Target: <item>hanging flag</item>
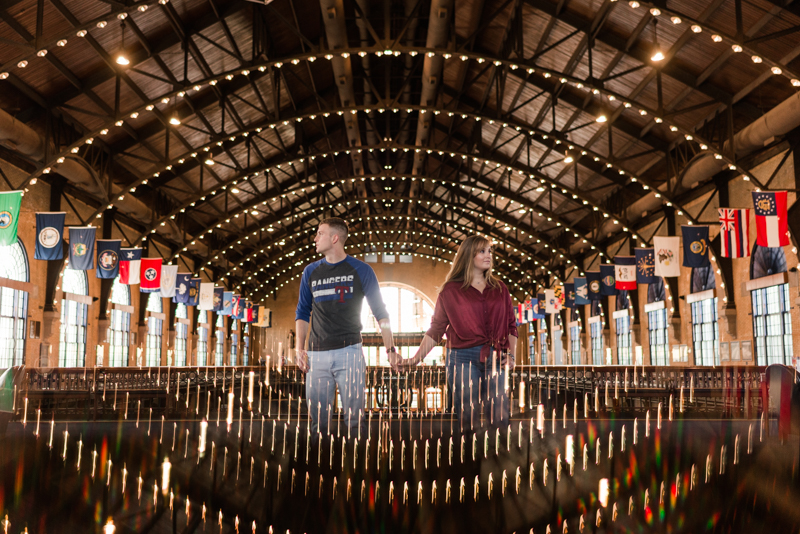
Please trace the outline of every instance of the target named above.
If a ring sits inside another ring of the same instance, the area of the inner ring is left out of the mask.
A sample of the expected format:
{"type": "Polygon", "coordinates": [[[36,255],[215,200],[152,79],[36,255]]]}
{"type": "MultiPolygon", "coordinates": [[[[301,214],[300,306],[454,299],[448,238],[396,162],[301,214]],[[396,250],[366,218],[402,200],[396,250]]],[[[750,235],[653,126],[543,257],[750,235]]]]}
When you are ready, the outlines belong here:
{"type": "Polygon", "coordinates": [[[244,321],[249,323],[252,322],[252,310],[253,304],[251,301],[247,300],[245,303],[244,317],[244,321]]]}
{"type": "Polygon", "coordinates": [[[214,307],[213,296],[214,298],[214,284],[209,282],[210,283],[201,283],[199,288],[198,309],[201,310],[212,310],[214,307]]]}
{"type": "Polygon", "coordinates": [[[35,249],[35,259],[40,260],[59,260],[63,258],[63,230],[65,218],[65,212],[41,212],[36,214],[36,227],[37,237],[35,249]]]}
{"type": "Polygon", "coordinates": [[[680,238],[676,236],[653,236],[655,265],[654,272],[655,276],[666,277],[679,277],[680,273],[679,254],[680,238]]]}
{"type": "Polygon", "coordinates": [[[522,304],[512,305],[512,309],[516,319],[517,327],[525,322],[524,311],[524,305],[522,304]]]}
{"type": "Polygon", "coordinates": [[[222,308],[223,310],[224,289],[223,287],[214,287],[213,304],[213,309],[217,314],[221,314],[222,308]]]}
{"type": "Polygon", "coordinates": [[[191,278],[189,282],[188,289],[187,294],[188,292],[187,306],[198,306],[200,283],[200,278],[191,278]]]}
{"type": "Polygon", "coordinates": [[[97,262],[96,277],[102,279],[113,279],[117,277],[119,273],[119,259],[121,240],[102,240],[97,240],[97,262]]]}
{"type": "Polygon", "coordinates": [[[141,258],[140,279],[140,292],[151,292],[160,290],[161,280],[161,276],[162,258],[141,258]]]}
{"type": "Polygon", "coordinates": [[[532,314],[531,316],[532,320],[545,319],[545,315],[541,307],[543,303],[543,299],[536,298],[538,299],[531,299],[532,314]]]}
{"type": "Polygon", "coordinates": [[[120,258],[119,277],[120,283],[127,285],[135,285],[140,283],[140,267],[142,252],[142,248],[121,248],[120,253],[120,258]]]}
{"type": "Polygon", "coordinates": [[[615,266],[610,264],[605,265],[600,265],[601,282],[600,293],[603,296],[613,296],[617,294],[617,291],[615,283],[615,266]]]}
{"type": "Polygon", "coordinates": [[[253,309],[252,313],[253,317],[252,321],[254,325],[254,326],[258,324],[260,320],[260,305],[253,305],[253,309]]]}
{"type": "Polygon", "coordinates": [[[266,328],[271,328],[271,322],[272,314],[271,309],[267,308],[262,308],[259,313],[259,322],[258,326],[266,328]]]}
{"type": "Polygon", "coordinates": [[[159,291],[162,298],[171,298],[175,297],[176,291],[176,284],[178,272],[178,265],[162,265],[161,270],[161,278],[160,289],[159,291]]]}
{"type": "Polygon", "coordinates": [[[629,290],[636,289],[637,285],[636,272],[636,260],[635,256],[615,256],[614,260],[615,262],[615,288],[618,290],[629,290]]]}
{"type": "Polygon", "coordinates": [[[555,291],[552,289],[545,289],[545,312],[548,314],[553,314],[557,312],[556,308],[557,302],[555,295],[555,291]]]}
{"type": "Polygon", "coordinates": [[[575,296],[576,298],[575,289],[575,283],[565,283],[564,286],[565,300],[564,307],[570,309],[575,308],[575,296]]]}
{"type": "Polygon", "coordinates": [[[737,258],[748,257],[750,253],[749,230],[749,209],[719,208],[721,252],[721,257],[732,258],[737,258]]]}
{"type": "Polygon", "coordinates": [[[223,293],[223,305],[221,314],[223,315],[230,316],[232,313],[232,303],[233,293],[227,291],[223,293]]]}
{"type": "Polygon", "coordinates": [[[191,277],[192,279],[191,273],[177,273],[175,285],[175,299],[177,303],[187,304],[189,300],[189,292],[191,277]]]}
{"type": "Polygon", "coordinates": [[[523,322],[531,322],[533,313],[532,303],[530,299],[522,302],[523,310],[523,322]]]}
{"type": "Polygon", "coordinates": [[[90,270],[94,268],[94,252],[96,227],[69,227],[69,268],[76,270],[90,270]]]}
{"type": "Polygon", "coordinates": [[[585,305],[590,304],[588,292],[587,280],[586,277],[574,277],[575,297],[575,305],[585,305]]]}
{"type": "Polygon", "coordinates": [[[245,317],[245,310],[246,300],[240,296],[238,301],[238,305],[237,312],[235,316],[235,320],[243,321],[245,317]]]}
{"type": "Polygon", "coordinates": [[[0,246],[9,246],[17,243],[17,232],[22,196],[22,191],[8,191],[4,192],[0,192],[0,246]]]}
{"type": "Polygon", "coordinates": [[[588,291],[588,299],[591,301],[597,301],[601,300],[601,290],[602,286],[601,279],[601,271],[587,271],[586,275],[588,291]]]}
{"type": "Polygon", "coordinates": [[[779,247],[789,245],[787,210],[787,191],[776,191],[774,192],[752,192],[757,231],[757,244],[762,247],[779,247]]]}
{"type": "Polygon", "coordinates": [[[702,268],[710,265],[708,256],[709,226],[687,225],[682,225],[683,249],[683,266],[693,268],[702,268]]]}
{"type": "Polygon", "coordinates": [[[240,295],[233,294],[231,300],[231,316],[236,319],[240,313],[240,295]]]}
{"type": "Polygon", "coordinates": [[[655,263],[654,248],[637,248],[633,251],[635,252],[636,266],[636,280],[638,284],[646,284],[655,283],[655,263]]]}
{"type": "Polygon", "coordinates": [[[554,295],[558,303],[558,311],[560,312],[564,305],[565,297],[564,287],[561,285],[559,285],[554,287],[554,295]]]}

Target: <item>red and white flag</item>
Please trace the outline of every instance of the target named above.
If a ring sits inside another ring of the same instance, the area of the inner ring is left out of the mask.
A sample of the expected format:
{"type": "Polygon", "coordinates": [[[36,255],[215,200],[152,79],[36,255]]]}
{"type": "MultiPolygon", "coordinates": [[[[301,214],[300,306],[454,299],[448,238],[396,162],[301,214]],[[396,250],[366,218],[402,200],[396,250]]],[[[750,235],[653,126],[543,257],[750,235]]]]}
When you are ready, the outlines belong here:
{"type": "Polygon", "coordinates": [[[161,276],[162,258],[142,258],[141,262],[140,281],[140,290],[160,290],[161,280],[161,276]]]}
{"type": "Polygon", "coordinates": [[[741,258],[750,256],[749,227],[749,209],[719,208],[721,251],[722,257],[731,258],[741,258]]]}
{"type": "Polygon", "coordinates": [[[757,230],[757,244],[762,247],[781,247],[789,244],[788,220],[787,215],[787,191],[776,191],[774,192],[752,192],[757,230]]]}

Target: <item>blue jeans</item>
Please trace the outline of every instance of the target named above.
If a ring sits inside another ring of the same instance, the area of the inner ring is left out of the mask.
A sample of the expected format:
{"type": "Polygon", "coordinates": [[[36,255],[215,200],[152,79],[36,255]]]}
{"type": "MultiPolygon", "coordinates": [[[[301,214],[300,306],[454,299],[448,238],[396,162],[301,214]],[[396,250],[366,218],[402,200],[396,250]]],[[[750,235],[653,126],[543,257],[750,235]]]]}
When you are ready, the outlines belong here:
{"type": "Polygon", "coordinates": [[[306,377],[306,391],[312,423],[311,431],[329,433],[330,411],[333,407],[337,385],[342,401],[342,417],[351,438],[359,437],[358,431],[364,414],[365,364],[361,343],[338,349],[323,351],[307,351],[310,369],[306,377]]]}
{"type": "Polygon", "coordinates": [[[497,359],[494,376],[492,372],[492,363],[491,356],[484,362],[480,361],[481,346],[462,349],[448,349],[447,372],[448,388],[451,393],[451,402],[459,418],[462,433],[479,429],[481,425],[481,413],[485,414],[485,422],[495,427],[508,424],[510,410],[508,396],[505,390],[505,369],[497,359]]]}

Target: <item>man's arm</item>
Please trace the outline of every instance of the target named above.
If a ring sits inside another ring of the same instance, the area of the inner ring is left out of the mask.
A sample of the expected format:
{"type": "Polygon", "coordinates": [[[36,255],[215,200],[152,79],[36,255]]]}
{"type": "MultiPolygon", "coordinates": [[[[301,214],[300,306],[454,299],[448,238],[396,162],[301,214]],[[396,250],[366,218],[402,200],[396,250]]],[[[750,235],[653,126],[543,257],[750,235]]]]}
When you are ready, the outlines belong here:
{"type": "Polygon", "coordinates": [[[299,296],[296,314],[296,335],[295,340],[296,358],[296,362],[299,368],[304,372],[309,371],[309,366],[305,347],[312,307],[312,301],[313,297],[309,286],[308,279],[309,273],[307,267],[303,273],[301,280],[299,296]]]}
{"type": "Polygon", "coordinates": [[[390,321],[388,318],[380,321],[381,334],[383,339],[384,345],[387,351],[390,349],[394,348],[393,334],[390,321]]]}
{"type": "Polygon", "coordinates": [[[308,371],[309,367],[305,345],[309,327],[308,321],[297,319],[296,324],[295,348],[296,356],[296,362],[299,368],[304,372],[308,371]]]}

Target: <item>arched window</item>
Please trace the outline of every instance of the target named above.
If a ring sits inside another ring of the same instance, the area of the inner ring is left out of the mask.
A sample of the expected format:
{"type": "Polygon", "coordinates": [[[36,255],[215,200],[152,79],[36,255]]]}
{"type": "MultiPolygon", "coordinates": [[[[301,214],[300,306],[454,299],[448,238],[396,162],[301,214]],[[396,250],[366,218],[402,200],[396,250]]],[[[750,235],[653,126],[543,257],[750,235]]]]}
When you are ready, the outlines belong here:
{"type": "Polygon", "coordinates": [[[239,339],[238,335],[239,321],[233,319],[231,325],[230,348],[230,365],[235,366],[237,365],[238,347],[238,343],[239,339]]]}
{"type": "MultiPolygon", "coordinates": [[[[197,328],[198,340],[196,352],[197,361],[197,365],[202,366],[206,365],[208,349],[208,336],[209,328],[206,326],[198,326],[202,324],[207,324],[208,320],[208,311],[204,310],[198,311],[197,328]]],[[[186,361],[184,356],[183,363],[178,364],[176,359],[176,365],[186,365],[186,361]]]]}
{"type": "MultiPolygon", "coordinates": [[[[392,331],[396,333],[414,333],[425,332],[429,328],[434,309],[434,303],[424,294],[411,286],[394,282],[380,283],[381,294],[390,318],[392,331]]],[[[363,333],[380,333],[380,328],[369,307],[368,303],[365,298],[362,304],[361,321],[363,333]]],[[[388,359],[381,347],[373,346],[364,346],[364,351],[368,365],[377,365],[388,366],[388,359]]],[[[442,346],[436,346],[425,359],[425,363],[429,365],[441,363],[445,360],[442,346]]],[[[416,352],[417,346],[405,346],[398,343],[398,350],[404,358],[409,358],[416,352]]],[[[285,353],[289,354],[290,347],[285,347],[285,353]]]]}
{"type": "Polygon", "coordinates": [[[655,302],[664,302],[663,308],[647,312],[648,320],[648,328],[651,365],[669,365],[669,350],[667,320],[666,295],[664,279],[661,277],[657,277],[654,282],[648,285],[648,304],[655,302]]]}
{"type": "MultiPolygon", "coordinates": [[[[61,321],[59,351],[59,367],[81,367],[85,366],[88,305],[64,298],[61,304],[61,321]]],[[[88,280],[86,271],[76,270],[67,268],[62,271],[61,289],[66,293],[88,296],[88,280]]]]}
{"type": "MultiPolygon", "coordinates": [[[[148,366],[157,366],[161,364],[162,342],[163,320],[152,315],[147,317],[147,334],[146,357],[148,366]]],[[[163,313],[163,304],[159,292],[153,292],[148,294],[146,310],[153,313],[163,313]]],[[[178,363],[179,361],[176,354],[175,365],[185,365],[185,358],[183,364],[178,363]]]]}
{"type": "MultiPolygon", "coordinates": [[[[791,365],[793,353],[789,285],[785,283],[751,290],[753,325],[756,359],[758,365],[782,364],[791,365]]],[[[750,274],[752,280],[788,271],[785,253],[782,247],[767,248],[755,245],[751,257],[750,274]]]]}
{"type": "Polygon", "coordinates": [[[548,365],[548,354],[549,350],[548,341],[548,332],[547,317],[537,320],[537,328],[539,336],[540,350],[540,365],[548,365]]]}
{"type": "MultiPolygon", "coordinates": [[[[175,361],[186,361],[187,355],[188,325],[183,322],[177,320],[180,319],[188,320],[188,310],[186,305],[179,302],[176,306],[175,316],[176,320],[175,327],[175,345],[174,349],[175,361]]],[[[198,365],[205,365],[205,362],[198,360],[198,365]]]]}
{"type": "MultiPolygon", "coordinates": [[[[242,365],[245,366],[249,365],[250,341],[250,323],[244,323],[243,330],[243,337],[242,360],[242,365]]],[[[287,354],[291,348],[287,346],[286,350],[287,354]]]]}
{"type": "MultiPolygon", "coordinates": [[[[127,366],[129,361],[130,330],[131,328],[131,313],[116,308],[112,308],[109,332],[109,347],[108,366],[113,367],[127,366]]],[[[114,279],[111,292],[111,303],[126,306],[131,306],[131,301],[130,286],[120,283],[119,277],[114,279]]]]}
{"type": "Polygon", "coordinates": [[[693,341],[695,360],[696,365],[712,366],[719,365],[719,340],[717,306],[717,298],[713,297],[691,303],[693,341]]]}
{"type": "Polygon", "coordinates": [[[224,362],[224,340],[225,336],[224,317],[222,314],[217,315],[216,323],[215,348],[215,366],[222,366],[224,362]]]}
{"type": "MultiPolygon", "coordinates": [[[[25,335],[28,299],[28,292],[2,287],[0,291],[0,369],[24,364],[25,335]]],[[[22,282],[29,282],[29,267],[26,252],[23,243],[19,240],[13,245],[0,247],[0,253],[4,259],[0,264],[0,277],[22,282]]]]}
{"type": "Polygon", "coordinates": [[[592,360],[593,365],[603,365],[604,363],[603,316],[602,306],[600,301],[593,300],[591,303],[590,332],[592,360]]]}

